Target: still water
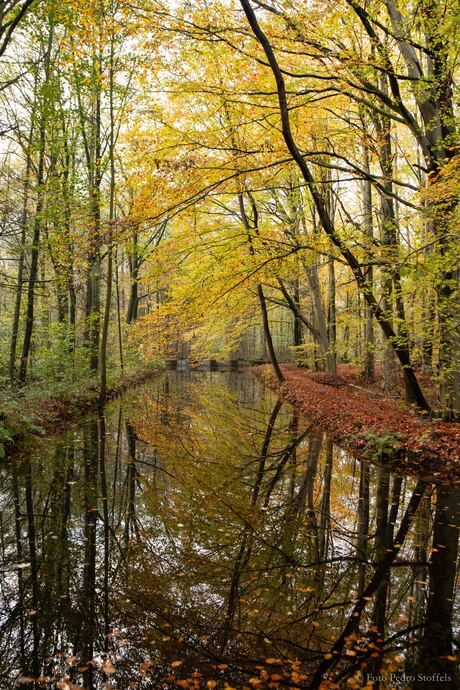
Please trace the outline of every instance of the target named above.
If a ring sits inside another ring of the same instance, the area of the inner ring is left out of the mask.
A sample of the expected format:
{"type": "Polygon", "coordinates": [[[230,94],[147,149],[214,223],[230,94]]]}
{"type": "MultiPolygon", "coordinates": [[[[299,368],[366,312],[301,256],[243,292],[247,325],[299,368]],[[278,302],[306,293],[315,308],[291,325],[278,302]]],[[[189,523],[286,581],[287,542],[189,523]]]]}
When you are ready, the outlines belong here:
{"type": "Polygon", "coordinates": [[[433,487],[352,458],[267,390],[247,371],[206,373],[170,372],[108,405],[104,416],[86,418],[61,436],[40,440],[1,470],[0,690],[37,688],[101,690],[199,688],[458,688],[455,667],[458,608],[455,595],[458,530],[458,490],[433,487]]]}

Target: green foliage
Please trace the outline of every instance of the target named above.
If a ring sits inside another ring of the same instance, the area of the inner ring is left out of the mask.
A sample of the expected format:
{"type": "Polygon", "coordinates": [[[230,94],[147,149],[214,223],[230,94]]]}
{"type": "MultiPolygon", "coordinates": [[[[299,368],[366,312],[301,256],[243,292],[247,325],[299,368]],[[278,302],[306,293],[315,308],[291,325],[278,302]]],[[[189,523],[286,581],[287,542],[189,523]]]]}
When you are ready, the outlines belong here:
{"type": "Polygon", "coordinates": [[[80,377],[87,375],[87,368],[85,364],[86,354],[82,348],[73,349],[72,344],[74,338],[73,327],[67,324],[56,322],[51,322],[37,332],[37,340],[38,346],[34,355],[33,374],[35,378],[52,381],[80,377]]]}
{"type": "Polygon", "coordinates": [[[371,430],[367,430],[360,434],[360,438],[364,443],[364,447],[362,453],[365,457],[371,460],[389,460],[394,458],[400,446],[400,439],[399,435],[388,432],[379,432],[371,430]]]}
{"type": "Polygon", "coordinates": [[[0,459],[4,459],[6,452],[5,447],[5,443],[13,440],[12,432],[9,426],[6,422],[2,421],[0,424],[0,459]]]}

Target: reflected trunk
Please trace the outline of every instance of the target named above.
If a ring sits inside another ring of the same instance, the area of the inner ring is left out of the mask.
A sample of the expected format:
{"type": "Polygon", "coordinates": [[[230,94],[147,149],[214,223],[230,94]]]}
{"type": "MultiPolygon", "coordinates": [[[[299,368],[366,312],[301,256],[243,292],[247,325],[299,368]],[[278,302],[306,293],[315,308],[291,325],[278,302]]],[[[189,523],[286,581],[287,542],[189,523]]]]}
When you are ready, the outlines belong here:
{"type": "MultiPolygon", "coordinates": [[[[442,686],[450,690],[458,687],[459,680],[454,663],[455,657],[453,647],[454,640],[452,618],[458,554],[458,533],[460,526],[460,491],[454,488],[438,487],[436,494],[436,509],[433,536],[433,545],[429,568],[430,580],[426,619],[422,648],[423,652],[420,666],[423,673],[429,676],[439,671],[450,677],[442,686]]],[[[439,687],[439,681],[424,681],[419,685],[424,690],[439,687]]]]}

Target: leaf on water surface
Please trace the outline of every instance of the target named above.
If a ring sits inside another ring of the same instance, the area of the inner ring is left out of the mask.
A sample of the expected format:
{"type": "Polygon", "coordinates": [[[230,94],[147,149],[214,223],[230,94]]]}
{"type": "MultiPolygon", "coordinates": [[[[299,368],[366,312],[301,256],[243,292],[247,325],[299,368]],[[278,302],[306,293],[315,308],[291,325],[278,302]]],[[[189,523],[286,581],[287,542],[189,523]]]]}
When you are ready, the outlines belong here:
{"type": "Polygon", "coordinates": [[[140,665],[140,672],[144,675],[148,673],[153,667],[154,666],[154,662],[150,659],[146,658],[140,665]]]}
{"type": "Polygon", "coordinates": [[[109,659],[105,659],[102,665],[102,670],[107,674],[112,674],[116,672],[116,670],[111,660],[109,659]]]}

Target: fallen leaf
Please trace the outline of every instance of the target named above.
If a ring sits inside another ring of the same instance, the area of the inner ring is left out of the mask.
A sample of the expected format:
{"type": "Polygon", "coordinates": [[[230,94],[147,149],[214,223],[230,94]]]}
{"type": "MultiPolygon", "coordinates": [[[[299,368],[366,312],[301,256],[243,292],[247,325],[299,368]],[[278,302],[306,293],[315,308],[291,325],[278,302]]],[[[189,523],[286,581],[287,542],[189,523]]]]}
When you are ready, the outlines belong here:
{"type": "Polygon", "coordinates": [[[109,659],[105,659],[102,665],[102,671],[107,674],[112,674],[116,672],[116,670],[111,660],[109,659]]]}

